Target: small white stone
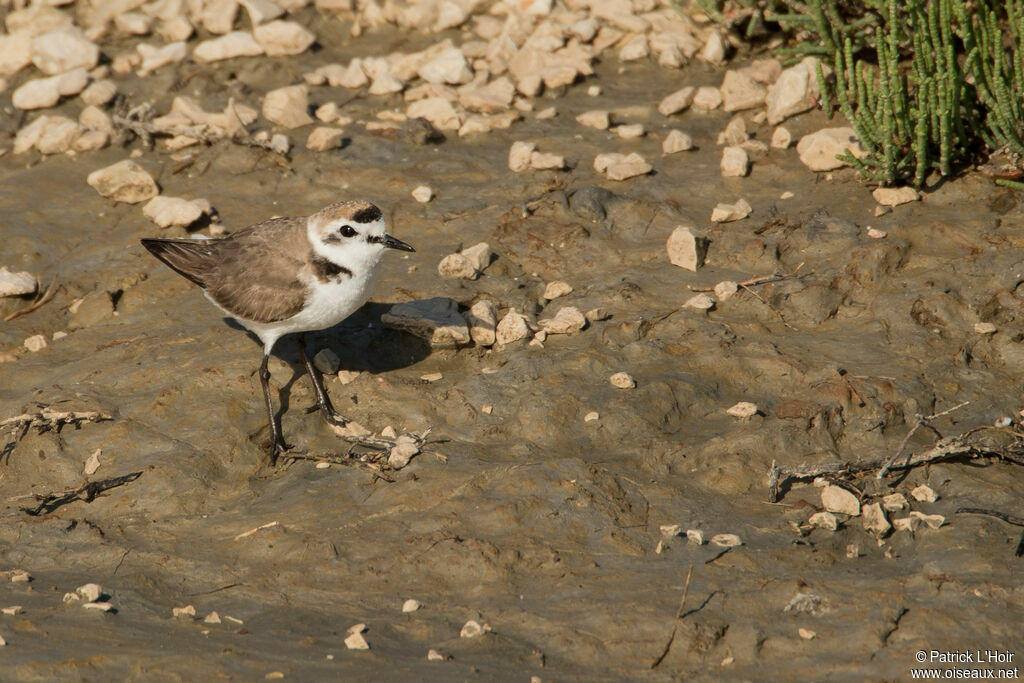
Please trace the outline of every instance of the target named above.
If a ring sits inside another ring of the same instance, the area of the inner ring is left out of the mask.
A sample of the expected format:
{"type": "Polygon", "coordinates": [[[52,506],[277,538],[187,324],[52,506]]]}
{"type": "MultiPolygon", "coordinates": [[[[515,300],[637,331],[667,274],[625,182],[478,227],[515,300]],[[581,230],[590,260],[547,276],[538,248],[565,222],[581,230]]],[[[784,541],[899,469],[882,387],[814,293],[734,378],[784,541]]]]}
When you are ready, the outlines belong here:
{"type": "Polygon", "coordinates": [[[744,177],[749,173],[750,163],[749,156],[744,148],[737,146],[730,146],[724,148],[720,164],[722,175],[724,177],[744,177]]]}
{"type": "Polygon", "coordinates": [[[478,637],[491,630],[490,626],[486,624],[481,625],[477,620],[470,620],[465,623],[460,632],[460,638],[473,638],[478,637]]]}
{"type": "Polygon", "coordinates": [[[469,83],[473,78],[473,72],[459,48],[451,47],[441,51],[418,69],[417,74],[427,83],[459,85],[469,83]]]}
{"type": "Polygon", "coordinates": [[[438,651],[434,649],[429,649],[427,656],[428,661],[443,661],[447,658],[443,654],[438,651]]]}
{"type": "Polygon", "coordinates": [[[686,531],[686,535],[689,542],[698,545],[702,545],[706,543],[704,532],[700,530],[693,529],[689,529],[686,531]]]}
{"type": "Polygon", "coordinates": [[[440,276],[449,279],[456,279],[475,280],[480,274],[467,257],[460,253],[454,253],[446,256],[439,262],[437,269],[440,276]]]}
{"type": "Polygon", "coordinates": [[[165,228],[176,226],[184,227],[192,224],[204,214],[201,208],[191,201],[181,198],[158,196],[150,200],[143,208],[143,215],[150,219],[160,227],[165,228]]]}
{"type": "Polygon", "coordinates": [[[827,171],[837,169],[848,164],[836,156],[849,151],[854,157],[861,158],[867,153],[861,146],[853,128],[847,127],[823,129],[805,136],[797,143],[797,151],[801,161],[810,169],[816,171],[827,171]]]}
{"type": "Polygon", "coordinates": [[[600,417],[599,413],[595,411],[589,411],[584,417],[584,422],[599,421],[600,417]]]}
{"type": "Polygon", "coordinates": [[[100,53],[99,47],[85,36],[81,29],[69,24],[35,37],[32,42],[32,61],[39,70],[48,75],[59,75],[78,68],[92,69],[98,64],[100,53]]]}
{"type": "Polygon", "coordinates": [[[562,307],[553,318],[539,320],[538,323],[543,331],[548,334],[569,334],[583,329],[586,325],[586,319],[582,312],[576,307],[562,307]]]}
{"type": "Polygon", "coordinates": [[[658,106],[658,111],[664,116],[669,116],[680,112],[691,106],[694,100],[696,89],[690,85],[670,94],[662,99],[658,106]]]}
{"type": "Polygon", "coordinates": [[[711,217],[711,222],[729,222],[743,219],[750,215],[752,208],[745,199],[741,199],[733,204],[719,203],[713,210],[711,217]]]}
{"type": "Polygon", "coordinates": [[[938,495],[928,486],[923,484],[914,488],[911,492],[911,496],[916,500],[920,502],[926,502],[930,503],[938,500],[938,495]]]}
{"type": "Polygon", "coordinates": [[[357,379],[362,373],[358,371],[340,370],[336,373],[339,381],[343,386],[351,383],[357,379]]]}
{"type": "MultiPolygon", "coordinates": [[[[979,322],[974,325],[974,331],[979,334],[985,335],[989,335],[994,334],[997,330],[996,326],[992,323],[986,322],[979,322]]],[[[0,273],[2,273],[1,269],[0,273]]]]}
{"type": "Polygon", "coordinates": [[[713,110],[718,108],[722,102],[722,97],[718,88],[708,86],[704,86],[697,89],[692,102],[693,106],[705,110],[713,110]]]}
{"type": "Polygon", "coordinates": [[[223,623],[219,615],[216,611],[212,611],[203,619],[204,623],[211,624],[218,624],[223,623]]]}
{"type": "Polygon", "coordinates": [[[256,26],[253,30],[253,38],[267,56],[286,56],[303,54],[316,40],[315,34],[296,22],[278,20],[256,26]]]}
{"type": "Polygon", "coordinates": [[[662,144],[662,150],[664,154],[672,154],[677,152],[690,150],[694,148],[692,137],[686,133],[678,130],[671,130],[666,136],[662,144]]]}
{"type": "Polygon", "coordinates": [[[770,144],[771,147],[777,149],[788,149],[792,142],[792,135],[788,129],[779,125],[774,130],[771,137],[770,144]]]}
{"type": "Polygon", "coordinates": [[[573,291],[573,288],[567,283],[563,281],[552,281],[547,284],[542,296],[549,301],[567,295],[573,291]]]}
{"type": "Polygon", "coordinates": [[[45,335],[41,334],[37,334],[29,337],[24,340],[23,345],[29,352],[35,353],[47,347],[47,343],[45,335]]]}
{"type": "Polygon", "coordinates": [[[725,60],[726,48],[726,42],[722,35],[717,31],[713,31],[708,37],[700,53],[700,58],[714,65],[722,64],[725,60]]]}
{"type": "Polygon", "coordinates": [[[21,296],[33,294],[37,291],[38,285],[36,278],[30,272],[14,272],[10,271],[5,267],[0,267],[0,297],[13,296],[21,296]]]}
{"type": "Polygon", "coordinates": [[[347,648],[351,650],[369,650],[370,647],[361,632],[355,632],[350,634],[345,638],[344,642],[347,648]]]}
{"type": "Polygon", "coordinates": [[[217,38],[201,41],[193,50],[193,58],[200,62],[206,63],[246,56],[257,56],[263,54],[263,49],[250,32],[239,31],[233,31],[217,38]]]}
{"type": "Polygon", "coordinates": [[[707,311],[713,309],[715,305],[714,299],[705,293],[699,293],[687,300],[682,307],[702,311],[707,311]]]}
{"type": "Polygon", "coordinates": [[[757,414],[758,408],[755,403],[747,402],[738,402],[732,406],[726,411],[728,414],[738,418],[744,419],[749,418],[757,414]]]}
{"type": "Polygon", "coordinates": [[[603,153],[596,156],[594,162],[594,169],[605,174],[609,179],[619,181],[650,173],[654,168],[635,152],[625,155],[617,153],[603,153]]]}
{"type": "Polygon", "coordinates": [[[476,270],[481,272],[487,268],[490,264],[493,253],[488,243],[481,242],[474,245],[461,249],[459,253],[468,259],[470,263],[476,270]]]}
{"type": "Polygon", "coordinates": [[[610,116],[608,111],[600,110],[592,110],[580,114],[576,117],[576,121],[582,125],[600,130],[607,130],[610,125],[610,116]]]}
{"type": "Polygon", "coordinates": [[[473,304],[465,316],[473,343],[479,346],[492,346],[496,340],[497,312],[495,305],[489,300],[480,300],[473,304]]]}
{"type": "Polygon", "coordinates": [[[113,605],[108,602],[87,602],[81,606],[86,609],[102,611],[103,612],[108,612],[113,609],[113,605]]]}
{"type": "Polygon", "coordinates": [[[413,189],[411,193],[412,197],[419,203],[428,203],[433,199],[434,195],[433,191],[428,185],[421,185],[413,189]]]}
{"type": "MultiPolygon", "coordinates": [[[[793,115],[815,108],[820,94],[815,65],[819,62],[816,58],[808,57],[798,64],[783,71],[769,88],[766,98],[768,123],[774,125],[793,115]]],[[[828,76],[828,67],[822,66],[824,75],[828,76]]]]}
{"type": "Polygon", "coordinates": [[[638,34],[628,39],[623,43],[618,55],[619,60],[623,62],[629,61],[633,61],[646,58],[650,53],[649,45],[646,35],[642,34],[638,34]]]}
{"type": "Polygon", "coordinates": [[[536,148],[535,143],[522,141],[517,141],[512,144],[509,153],[509,168],[514,172],[521,172],[530,169],[530,158],[536,148]]]}
{"type": "Polygon", "coordinates": [[[279,88],[267,93],[262,104],[262,111],[264,118],[277,125],[290,129],[314,123],[308,112],[308,91],[306,85],[296,85],[279,88]]]}
{"type": "Polygon", "coordinates": [[[616,372],[609,377],[610,383],[614,386],[621,389],[630,389],[635,388],[636,384],[635,380],[627,373],[623,372],[616,372]]]}
{"type": "Polygon", "coordinates": [[[921,195],[912,187],[889,188],[883,187],[879,187],[872,192],[873,198],[880,204],[886,206],[893,207],[919,200],[921,195]]]}
{"type": "Polygon", "coordinates": [[[187,55],[186,43],[182,41],[157,47],[146,44],[139,44],[136,49],[140,57],[138,76],[145,76],[157,70],[166,65],[183,61],[187,55]]]}
{"type": "Polygon", "coordinates": [[[156,197],[159,191],[156,183],[152,176],[134,161],[130,160],[123,160],[112,165],[92,172],[87,176],[87,181],[100,195],[118,202],[131,203],[139,203],[156,197]]]}
{"type": "Polygon", "coordinates": [[[409,613],[417,611],[421,607],[421,603],[414,599],[408,599],[403,602],[402,607],[402,613],[409,613]]]}
{"type": "Polygon", "coordinates": [[[645,127],[641,124],[631,124],[627,125],[619,125],[614,128],[614,132],[622,139],[633,139],[641,137],[645,134],[645,127]]]}
{"type": "Polygon", "coordinates": [[[816,636],[816,632],[814,631],[803,628],[798,628],[798,634],[802,639],[807,640],[813,640],[816,636]]]}
{"type": "Polygon", "coordinates": [[[519,313],[513,308],[506,314],[498,324],[496,330],[496,343],[501,346],[525,339],[531,334],[529,323],[525,316],[519,313]]]}
{"type": "Polygon", "coordinates": [[[944,516],[936,514],[930,515],[917,511],[911,511],[908,516],[913,519],[917,519],[921,521],[927,526],[932,529],[938,529],[944,524],[945,520],[944,516]]]}
{"type": "Polygon", "coordinates": [[[341,147],[345,130],[339,128],[324,126],[318,126],[311,131],[306,142],[306,149],[311,151],[320,152],[336,149],[341,147]]]}
{"type": "Polygon", "coordinates": [[[715,284],[714,291],[719,302],[723,302],[735,295],[738,290],[738,284],[734,281],[723,281],[715,284]]]}
{"type": "Polygon", "coordinates": [[[419,451],[418,446],[412,443],[399,443],[391,448],[388,459],[388,465],[394,469],[400,469],[406,466],[419,451]]]}
{"type": "Polygon", "coordinates": [[[781,193],[779,198],[783,200],[792,198],[796,195],[791,191],[785,191],[781,193]]]}
{"type": "Polygon", "coordinates": [[[828,529],[835,532],[838,528],[838,520],[832,512],[826,511],[822,511],[811,515],[808,521],[811,526],[828,529]]]}
{"type": "Polygon", "coordinates": [[[3,614],[7,615],[12,616],[20,614],[24,612],[23,606],[9,606],[11,607],[6,607],[1,610],[3,614]]]}
{"type": "Polygon", "coordinates": [[[84,466],[84,475],[90,476],[96,472],[100,468],[101,464],[99,458],[101,454],[101,449],[96,449],[87,460],[84,466]]]}
{"type": "Polygon", "coordinates": [[[711,543],[712,543],[721,547],[736,547],[742,545],[742,540],[738,535],[729,533],[715,534],[711,539],[711,543]]]}
{"type": "Polygon", "coordinates": [[[185,618],[192,619],[196,618],[196,611],[194,605],[189,604],[189,605],[182,607],[172,607],[172,616],[175,618],[185,618]]]}
{"type": "Polygon", "coordinates": [[[841,487],[829,484],[825,486],[822,490],[821,496],[822,504],[827,511],[844,514],[851,516],[857,516],[861,514],[861,509],[859,501],[855,495],[841,487]]]}
{"type": "Polygon", "coordinates": [[[597,97],[601,95],[602,91],[601,87],[596,85],[590,85],[587,90],[587,95],[591,97],[597,97]]]}
{"type": "Polygon", "coordinates": [[[883,509],[890,512],[899,511],[908,508],[908,503],[905,497],[899,493],[893,493],[883,497],[882,502],[883,509]]]}
{"type": "Polygon", "coordinates": [[[882,230],[877,229],[870,226],[867,230],[867,234],[869,238],[876,239],[882,239],[887,236],[887,232],[882,230]]]}
{"type": "Polygon", "coordinates": [[[892,527],[879,503],[873,503],[863,506],[862,510],[863,520],[863,525],[866,530],[877,535],[882,535],[888,532],[892,527]]]}
{"type": "Polygon", "coordinates": [[[103,592],[102,586],[95,583],[90,583],[77,587],[76,592],[85,602],[95,602],[102,596],[103,592]]]}
{"type": "Polygon", "coordinates": [[[118,92],[116,84],[112,80],[106,79],[95,81],[88,85],[80,94],[81,99],[85,104],[93,106],[103,106],[112,100],[118,92]]]}
{"type": "Polygon", "coordinates": [[[420,380],[428,382],[435,382],[443,379],[443,373],[439,372],[434,372],[432,373],[427,373],[420,376],[420,380]]]}
{"type": "Polygon", "coordinates": [[[764,103],[767,92],[765,86],[755,80],[746,72],[734,70],[726,71],[720,90],[722,96],[723,108],[726,112],[740,111],[760,106],[764,103]]]}

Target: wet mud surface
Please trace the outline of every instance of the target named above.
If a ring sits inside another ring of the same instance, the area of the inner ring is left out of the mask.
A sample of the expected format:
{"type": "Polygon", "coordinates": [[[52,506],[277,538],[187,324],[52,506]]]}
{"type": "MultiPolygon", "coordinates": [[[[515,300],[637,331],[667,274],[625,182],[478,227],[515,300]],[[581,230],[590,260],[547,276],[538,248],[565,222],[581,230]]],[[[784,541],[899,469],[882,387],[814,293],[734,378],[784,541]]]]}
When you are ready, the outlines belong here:
{"type": "MultiPolygon", "coordinates": [[[[876,219],[869,192],[850,170],[815,176],[790,151],[771,150],[746,178],[721,178],[716,138],[731,115],[691,111],[670,120],[656,113],[658,99],[684,85],[720,84],[721,72],[698,64],[679,71],[610,63],[597,66],[598,99],[579,85],[535,105],[557,107],[554,120],[527,115],[510,129],[425,145],[349,127],[344,148],[319,155],[297,148],[288,158],[224,141],[198,150],[195,162],[177,173],[167,153],[147,151],[138,160],[170,195],[208,198],[230,231],[275,215],[305,215],[339,199],[367,198],[385,209],[390,233],[416,246],[416,254],[388,254],[372,302],[338,327],[309,335],[311,352],[330,347],[359,378],[348,384],[325,378],[338,410],[372,430],[425,431],[440,443],[385,480],[355,464],[319,469],[304,460],[271,467],[260,444],[268,436],[256,370],[261,350],[252,337],[226,323],[195,287],[144,253],[138,238],[165,235],[132,206],[106,201],[84,182],[88,172],[123,159],[139,142],[74,157],[0,157],[0,262],[62,286],[53,302],[0,326],[0,418],[47,406],[110,413],[110,420],[24,436],[0,463],[4,510],[0,533],[1,569],[25,569],[33,581],[0,584],[0,601],[25,612],[0,618],[5,676],[21,679],[195,680],[197,676],[255,680],[277,671],[294,680],[430,680],[905,679],[918,650],[1023,650],[1020,529],[988,517],[954,514],[959,507],[985,507],[1019,515],[1024,488],[1019,467],[994,460],[936,463],[881,481],[858,479],[867,497],[930,485],[940,498],[911,508],[947,518],[942,528],[895,532],[880,541],[852,517],[834,531],[805,527],[820,504],[820,488],[796,483],[771,505],[766,481],[770,466],[883,459],[895,454],[916,418],[971,401],[933,424],[948,436],[1022,410],[1024,227],[1017,195],[972,174],[930,189],[923,200],[876,219]],[[609,315],[574,335],[552,335],[539,347],[436,349],[379,321],[393,303],[448,296],[465,308],[484,297],[536,320],[567,304],[609,315]],[[87,457],[102,448],[94,480],[142,471],[136,481],[35,517],[23,513],[24,495],[79,487],[87,457]],[[711,240],[706,265],[694,274],[669,264],[664,241],[678,224],[690,224],[711,240]],[[478,281],[443,280],[435,268],[442,256],[482,240],[497,257],[478,281]],[[800,276],[743,290],[706,313],[682,307],[696,288],[774,273],[800,276]],[[616,184],[591,169],[595,153],[641,151],[656,173],[616,184]],[[577,125],[574,116],[598,105],[648,127],[646,138],[628,141],[577,125]],[[573,169],[513,174],[507,150],[518,139],[567,157],[573,169]],[[88,611],[61,598],[85,582],[101,583],[117,613],[88,611]],[[746,220],[712,225],[711,208],[743,197],[755,210],[746,220]],[[662,157],[660,141],[671,127],[689,131],[699,149],[662,157]],[[739,535],[739,547],[689,544],[686,529],[739,535]],[[550,280],[567,280],[575,291],[548,304],[539,298],[550,280]],[[364,622],[369,651],[346,650],[348,628],[364,622]],[[761,412],[745,421],[725,413],[737,401],[753,401],[761,412]],[[611,386],[607,378],[623,370],[637,381],[630,391],[611,386]],[[483,637],[459,638],[470,618],[491,628],[483,637]],[[438,196],[421,206],[408,193],[425,182],[438,196]],[[28,354],[21,342],[45,334],[48,348],[28,354]],[[172,618],[172,609],[192,604],[199,619],[172,618]],[[659,527],[675,523],[685,535],[665,539],[659,527]],[[995,323],[995,335],[974,332],[980,321],[995,323]],[[409,597],[423,604],[415,613],[400,610],[409,597]],[[867,237],[868,225],[888,232],[884,240],[867,237]],[[689,573],[683,617],[674,621],[689,573]]],[[[340,30],[329,54],[170,68],[119,83],[129,100],[166,111],[176,86],[218,112],[232,95],[249,105],[314,65],[359,54],[340,30]]],[[[270,363],[287,439],[314,454],[348,450],[316,414],[303,414],[314,394],[287,339],[270,363]]],[[[358,50],[413,48],[417,37],[387,30],[358,42],[358,50]]],[[[355,99],[344,106],[356,120],[370,120],[387,99],[355,99]]],[[[822,114],[788,121],[795,136],[828,125],[822,114]]],[[[351,99],[349,91],[324,87],[312,101],[351,99]]],[[[935,435],[920,429],[906,447],[925,450],[935,435]]],[[[0,315],[25,307],[25,300],[4,299],[0,315]]],[[[765,141],[770,126],[751,127],[765,141]]]]}

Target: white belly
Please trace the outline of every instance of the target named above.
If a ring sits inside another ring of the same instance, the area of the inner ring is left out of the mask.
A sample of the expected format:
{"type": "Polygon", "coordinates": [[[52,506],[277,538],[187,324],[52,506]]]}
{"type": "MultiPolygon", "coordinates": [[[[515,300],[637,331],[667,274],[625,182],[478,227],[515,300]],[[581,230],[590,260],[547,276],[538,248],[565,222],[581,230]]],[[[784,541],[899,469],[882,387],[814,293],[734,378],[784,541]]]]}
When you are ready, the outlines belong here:
{"type": "Polygon", "coordinates": [[[325,329],[337,324],[359,309],[367,300],[377,279],[376,269],[371,269],[368,276],[357,278],[344,277],[335,282],[322,282],[314,280],[309,283],[309,296],[303,309],[291,318],[271,323],[261,323],[236,317],[216,304],[222,311],[259,336],[264,345],[265,353],[269,354],[277,339],[287,334],[325,329]]]}

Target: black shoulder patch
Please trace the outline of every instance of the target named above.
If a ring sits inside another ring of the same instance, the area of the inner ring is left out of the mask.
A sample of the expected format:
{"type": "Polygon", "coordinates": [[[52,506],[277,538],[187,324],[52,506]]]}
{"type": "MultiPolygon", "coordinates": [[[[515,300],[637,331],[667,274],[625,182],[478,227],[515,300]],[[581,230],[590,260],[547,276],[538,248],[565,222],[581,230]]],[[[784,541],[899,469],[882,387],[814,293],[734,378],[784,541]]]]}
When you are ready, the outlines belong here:
{"type": "Polygon", "coordinates": [[[352,277],[352,272],[344,266],[340,266],[325,258],[314,258],[311,264],[314,276],[321,282],[329,282],[335,279],[340,275],[352,277]]]}
{"type": "Polygon", "coordinates": [[[358,223],[363,224],[371,223],[379,220],[382,216],[382,214],[378,207],[371,205],[358,211],[352,216],[352,220],[358,223]]]}

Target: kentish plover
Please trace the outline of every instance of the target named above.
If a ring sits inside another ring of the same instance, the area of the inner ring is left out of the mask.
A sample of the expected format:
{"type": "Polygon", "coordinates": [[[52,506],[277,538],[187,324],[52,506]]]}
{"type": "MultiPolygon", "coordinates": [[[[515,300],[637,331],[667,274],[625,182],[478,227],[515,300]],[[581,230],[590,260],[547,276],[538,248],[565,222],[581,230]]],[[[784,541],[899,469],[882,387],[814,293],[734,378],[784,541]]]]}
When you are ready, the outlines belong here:
{"type": "Polygon", "coordinates": [[[414,251],[412,246],[385,233],[385,218],[377,207],[367,201],[346,201],[330,205],[306,218],[275,218],[215,239],[142,239],[142,245],[161,261],[202,288],[207,296],[217,307],[257,335],[265,346],[259,372],[269,420],[272,463],[280,453],[289,450],[276,423],[269,385],[268,358],[278,338],[296,332],[298,350],[316,391],[316,406],[330,424],[344,425],[348,420],[335,411],[316,371],[306,353],[303,333],[333,326],[358,309],[367,299],[378,276],[378,266],[385,248],[414,251]]]}

